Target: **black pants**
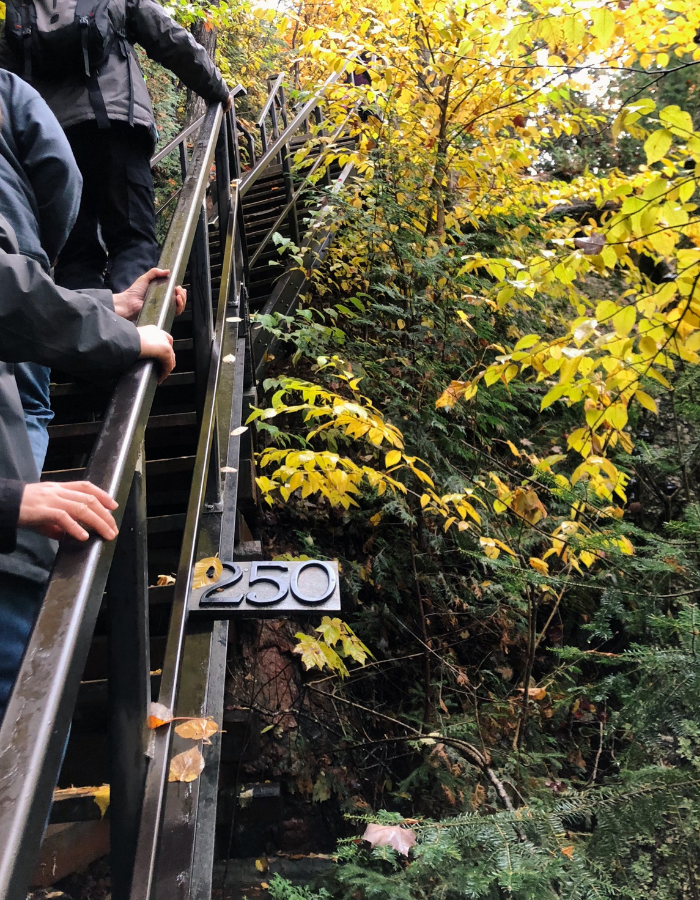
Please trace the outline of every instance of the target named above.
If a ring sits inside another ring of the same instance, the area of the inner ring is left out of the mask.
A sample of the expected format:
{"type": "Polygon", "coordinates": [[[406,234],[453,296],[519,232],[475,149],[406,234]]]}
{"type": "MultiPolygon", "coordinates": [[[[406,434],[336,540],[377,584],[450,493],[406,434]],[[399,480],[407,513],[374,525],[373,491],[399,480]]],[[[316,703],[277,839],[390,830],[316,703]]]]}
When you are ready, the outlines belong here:
{"type": "Polygon", "coordinates": [[[154,190],[149,161],[152,145],[150,135],[145,127],[112,121],[110,129],[98,129],[96,122],[90,121],[67,128],[66,133],[83,178],[83,190],[78,218],[56,266],[55,279],[59,285],[72,289],[107,287],[116,293],[122,291],[158,262],[159,252],[155,228],[154,190]]]}

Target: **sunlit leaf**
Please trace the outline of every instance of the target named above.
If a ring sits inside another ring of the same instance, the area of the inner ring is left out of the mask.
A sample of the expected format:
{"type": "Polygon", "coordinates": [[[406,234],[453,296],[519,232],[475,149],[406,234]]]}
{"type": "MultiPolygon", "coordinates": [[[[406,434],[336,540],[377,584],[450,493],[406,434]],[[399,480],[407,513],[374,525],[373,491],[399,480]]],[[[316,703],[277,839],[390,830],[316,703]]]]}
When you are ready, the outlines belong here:
{"type": "Polygon", "coordinates": [[[210,584],[213,584],[217,581],[223,570],[223,566],[221,560],[215,557],[209,557],[198,561],[195,565],[193,571],[192,589],[196,590],[210,584]]]}

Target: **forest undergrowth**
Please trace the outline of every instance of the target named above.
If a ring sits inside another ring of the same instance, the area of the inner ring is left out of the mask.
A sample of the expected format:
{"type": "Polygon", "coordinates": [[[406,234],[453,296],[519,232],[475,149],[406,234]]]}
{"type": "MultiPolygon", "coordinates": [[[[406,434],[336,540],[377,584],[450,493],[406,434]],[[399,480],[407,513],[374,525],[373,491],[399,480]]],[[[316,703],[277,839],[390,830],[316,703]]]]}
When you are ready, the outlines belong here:
{"type": "MultiPolygon", "coordinates": [[[[357,165],[352,190],[329,195],[321,214],[343,224],[295,317],[257,316],[256,322],[286,341],[265,382],[265,403],[254,414],[267,551],[273,555],[338,559],[345,611],[296,635],[305,673],[301,694],[321,736],[295,789],[322,803],[332,799],[346,811],[348,835],[336,848],[337,863],[320,895],[277,881],[269,887],[274,898],[573,898],[608,897],[698,898],[700,723],[697,698],[700,577],[700,410],[696,389],[700,374],[700,227],[693,201],[700,163],[697,123],[697,15],[676,4],[621,3],[614,5],[376,4],[358,13],[349,4],[305,5],[279,29],[294,29],[296,57],[310,81],[341,63],[369,70],[368,88],[339,87],[330,118],[350,117],[358,149],[327,151],[357,165]],[[366,826],[385,826],[370,842],[366,826]]],[[[305,266],[304,253],[279,237],[279,249],[305,266]]]]}

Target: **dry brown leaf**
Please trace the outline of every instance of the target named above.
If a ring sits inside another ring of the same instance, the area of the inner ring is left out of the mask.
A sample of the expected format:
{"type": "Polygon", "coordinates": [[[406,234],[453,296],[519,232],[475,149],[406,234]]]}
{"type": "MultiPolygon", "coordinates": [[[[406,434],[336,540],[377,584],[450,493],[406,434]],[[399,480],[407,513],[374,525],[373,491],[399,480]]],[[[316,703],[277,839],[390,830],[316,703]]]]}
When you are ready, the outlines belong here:
{"type": "Polygon", "coordinates": [[[204,766],[204,759],[198,747],[194,747],[177,755],[171,759],[169,773],[169,782],[191,782],[197,779],[203,770],[204,766]]]}
{"type": "Polygon", "coordinates": [[[372,847],[391,846],[398,854],[408,856],[410,849],[417,843],[415,833],[412,829],[404,828],[398,825],[382,825],[374,824],[368,824],[362,838],[370,843],[372,847]]]}
{"type": "MultiPolygon", "coordinates": [[[[541,687],[530,687],[528,690],[528,696],[530,700],[535,701],[541,701],[546,697],[547,693],[546,689],[541,687]]],[[[518,688],[518,692],[524,693],[523,688],[518,688]]]]}
{"type": "Polygon", "coordinates": [[[154,729],[173,721],[173,712],[163,704],[155,702],[151,702],[150,707],[149,714],[147,722],[150,729],[154,729]]]}
{"type": "Polygon", "coordinates": [[[199,561],[194,565],[192,588],[195,590],[215,583],[218,579],[223,569],[221,560],[215,557],[209,557],[199,561]]]}
{"type": "Polygon", "coordinates": [[[569,858],[572,858],[574,853],[574,845],[573,845],[561,848],[561,850],[562,854],[563,854],[569,858]]]}
{"type": "Polygon", "coordinates": [[[164,574],[158,576],[156,586],[167,586],[175,584],[176,579],[171,575],[162,575],[164,574]]]}
{"type": "Polygon", "coordinates": [[[175,731],[180,737],[197,741],[202,740],[206,743],[210,743],[209,738],[220,730],[218,726],[211,718],[193,718],[177,726],[175,731]]]}

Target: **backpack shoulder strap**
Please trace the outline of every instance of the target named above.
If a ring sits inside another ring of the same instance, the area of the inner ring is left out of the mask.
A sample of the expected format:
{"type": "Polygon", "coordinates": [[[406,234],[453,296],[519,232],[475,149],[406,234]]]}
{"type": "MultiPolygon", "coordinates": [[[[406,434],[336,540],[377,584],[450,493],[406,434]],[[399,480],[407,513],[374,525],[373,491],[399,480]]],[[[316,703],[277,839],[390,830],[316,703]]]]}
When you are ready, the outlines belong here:
{"type": "Polygon", "coordinates": [[[87,90],[99,129],[110,129],[110,123],[96,71],[90,66],[89,51],[89,32],[90,18],[94,16],[95,4],[94,0],[77,0],[75,11],[75,20],[80,24],[84,69],[87,90]]]}

